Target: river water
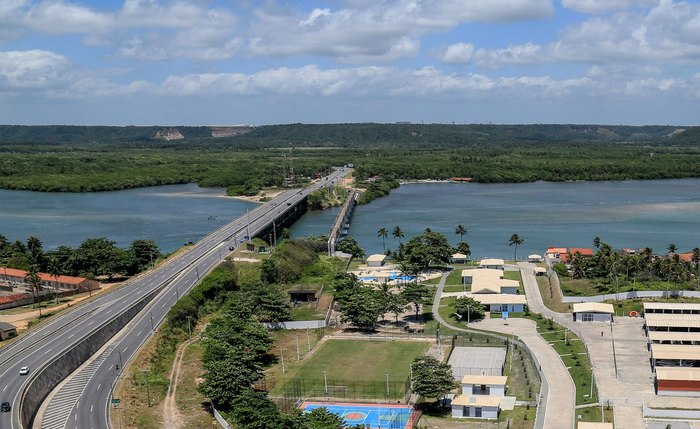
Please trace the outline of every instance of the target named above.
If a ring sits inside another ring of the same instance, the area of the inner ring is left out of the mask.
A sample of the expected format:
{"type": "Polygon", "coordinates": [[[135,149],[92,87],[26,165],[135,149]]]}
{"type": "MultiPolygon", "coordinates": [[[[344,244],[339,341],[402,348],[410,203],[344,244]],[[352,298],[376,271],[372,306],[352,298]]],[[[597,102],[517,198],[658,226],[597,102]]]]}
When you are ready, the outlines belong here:
{"type": "MultiPolygon", "coordinates": [[[[519,257],[532,253],[542,253],[546,246],[591,247],[595,235],[617,247],[651,247],[660,254],[671,242],[684,252],[700,245],[700,179],[648,181],[500,184],[467,184],[433,183],[403,185],[388,196],[356,209],[350,232],[368,253],[383,252],[382,242],[376,231],[383,226],[391,232],[395,225],[402,229],[407,239],[428,227],[446,234],[454,245],[460,239],[453,233],[458,224],[466,225],[469,231],[465,239],[471,245],[473,257],[512,257],[514,248],[508,246],[508,239],[515,232],[525,240],[518,250],[519,257]]],[[[35,235],[41,239],[47,249],[63,244],[75,247],[87,238],[105,236],[125,248],[134,238],[154,239],[166,253],[172,251],[189,241],[196,241],[217,228],[257,206],[253,203],[224,197],[224,189],[204,189],[192,184],[154,187],[110,192],[75,194],[0,190],[0,232],[13,241],[35,235]]],[[[292,236],[327,234],[336,214],[335,210],[308,213],[291,228],[292,236]]],[[[399,242],[390,235],[386,242],[387,247],[394,249],[399,242]]]]}
{"type": "Polygon", "coordinates": [[[119,247],[127,247],[135,239],[154,239],[164,252],[171,252],[190,241],[196,241],[223,225],[257,206],[255,203],[224,197],[224,189],[200,188],[195,184],[183,184],[151,187],[110,192],[88,193],[45,193],[21,191],[0,190],[0,232],[10,240],[23,240],[32,235],[37,236],[43,243],[45,249],[55,248],[59,245],[77,246],[89,237],[105,237],[116,242],[119,247]]]}
{"type": "MultiPolygon", "coordinates": [[[[457,225],[462,224],[469,229],[465,239],[471,246],[473,257],[495,257],[512,258],[514,249],[507,242],[515,232],[525,241],[518,249],[518,259],[534,252],[541,254],[547,246],[576,247],[591,247],[594,235],[616,247],[651,247],[656,253],[663,253],[670,242],[676,244],[682,252],[700,245],[700,179],[673,180],[551,183],[543,182],[516,184],[481,184],[425,183],[404,185],[390,194],[367,205],[357,207],[351,224],[350,233],[368,253],[383,252],[382,238],[377,237],[378,228],[385,227],[390,234],[386,242],[387,248],[396,248],[399,242],[390,235],[395,225],[404,230],[405,240],[427,228],[444,233],[454,245],[460,240],[454,232],[457,225]]],[[[332,220],[330,213],[309,213],[292,229],[293,235],[327,234],[332,220]],[[324,224],[323,228],[313,228],[319,224],[324,224]]]]}

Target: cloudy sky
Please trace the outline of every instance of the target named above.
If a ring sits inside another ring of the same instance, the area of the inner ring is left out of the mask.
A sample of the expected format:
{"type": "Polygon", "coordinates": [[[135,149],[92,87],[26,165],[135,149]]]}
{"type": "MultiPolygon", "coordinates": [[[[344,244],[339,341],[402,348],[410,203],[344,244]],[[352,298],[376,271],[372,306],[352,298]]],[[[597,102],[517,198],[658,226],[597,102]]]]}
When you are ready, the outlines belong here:
{"type": "Polygon", "coordinates": [[[700,121],[700,1],[655,0],[219,0],[0,0],[0,124],[201,125],[347,122],[538,123],[670,124],[697,125],[700,121]]]}

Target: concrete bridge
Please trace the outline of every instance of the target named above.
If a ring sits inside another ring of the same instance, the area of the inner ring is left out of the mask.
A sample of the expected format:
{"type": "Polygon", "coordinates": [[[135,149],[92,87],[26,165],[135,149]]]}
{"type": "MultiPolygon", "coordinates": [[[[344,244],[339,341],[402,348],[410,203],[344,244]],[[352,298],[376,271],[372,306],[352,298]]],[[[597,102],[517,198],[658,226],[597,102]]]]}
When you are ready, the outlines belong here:
{"type": "Polygon", "coordinates": [[[330,231],[328,238],[328,253],[331,257],[335,252],[335,245],[347,234],[347,230],[356,205],[361,194],[362,193],[356,190],[352,190],[348,195],[341,208],[330,231]]]}
{"type": "Polygon", "coordinates": [[[0,428],[28,428],[33,426],[38,412],[48,395],[69,375],[89,370],[79,385],[72,387],[74,394],[61,396],[62,405],[55,416],[42,427],[65,427],[69,420],[71,428],[110,427],[109,411],[112,389],[123,368],[147,340],[175,302],[197,284],[200,278],[219,264],[228,253],[248,237],[272,235],[275,242],[277,231],[295,220],[304,213],[308,193],[330,185],[346,174],[347,168],[334,171],[328,178],[301,190],[288,191],[217,230],[166,262],[131,280],[124,286],[110,291],[76,306],[58,316],[46,320],[40,326],[25,334],[0,349],[0,399],[11,402],[12,412],[0,413],[0,428]],[[27,376],[18,375],[21,366],[29,366],[31,371],[27,376]],[[80,367],[89,359],[91,364],[80,367]]]}

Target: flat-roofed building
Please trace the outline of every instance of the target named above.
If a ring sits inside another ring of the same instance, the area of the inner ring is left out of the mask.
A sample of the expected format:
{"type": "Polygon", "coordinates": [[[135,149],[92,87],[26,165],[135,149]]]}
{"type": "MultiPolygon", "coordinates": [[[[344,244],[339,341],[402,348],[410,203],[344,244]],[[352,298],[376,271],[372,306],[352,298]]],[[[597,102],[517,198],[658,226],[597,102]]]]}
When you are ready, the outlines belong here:
{"type": "MultiPolygon", "coordinates": [[[[99,289],[100,285],[97,281],[81,277],[77,277],[61,275],[52,275],[45,273],[37,273],[42,288],[66,290],[72,290],[82,292],[99,289]]],[[[26,279],[27,271],[3,267],[0,272],[5,280],[16,285],[26,285],[26,279]]]]}
{"type": "Polygon", "coordinates": [[[653,368],[660,367],[685,367],[696,366],[700,367],[700,346],[692,345],[662,344],[651,344],[651,360],[653,368]]]}
{"type": "Polygon", "coordinates": [[[383,266],[386,258],[386,255],[382,254],[372,254],[367,258],[366,263],[368,267],[379,267],[383,266]]]}
{"type": "Polygon", "coordinates": [[[458,395],[452,399],[451,405],[453,418],[469,418],[494,419],[498,419],[501,397],[496,396],[478,395],[458,395]]]}
{"type": "Polygon", "coordinates": [[[473,294],[467,295],[485,306],[487,311],[494,312],[524,312],[526,305],[526,298],[524,295],[504,294],[473,294]]]}
{"type": "Polygon", "coordinates": [[[451,262],[454,263],[465,263],[469,260],[468,259],[467,255],[460,253],[456,253],[451,255],[451,262]]]}
{"type": "Polygon", "coordinates": [[[505,396],[505,391],[507,379],[507,376],[472,375],[465,375],[461,381],[461,389],[462,395],[478,395],[505,396]]]}
{"type": "Polygon", "coordinates": [[[573,304],[573,320],[583,322],[611,322],[613,319],[614,310],[612,305],[605,303],[588,302],[584,303],[577,303],[573,304]]]}
{"type": "Polygon", "coordinates": [[[543,261],[543,257],[541,255],[537,254],[529,254],[527,258],[528,262],[535,263],[541,262],[543,261]]]}
{"type": "Polygon", "coordinates": [[[644,316],[646,329],[647,333],[653,331],[691,332],[700,332],[700,314],[666,313],[645,313],[644,316]]]}
{"type": "Polygon", "coordinates": [[[5,340],[17,336],[17,330],[15,326],[9,323],[5,322],[0,322],[0,340],[5,340]]]}
{"type": "Polygon", "coordinates": [[[671,303],[649,302],[643,302],[643,308],[644,314],[700,314],[700,303],[683,303],[675,302],[671,303]]]}
{"type": "Polygon", "coordinates": [[[656,367],[656,384],[657,394],[669,396],[700,396],[700,368],[668,367],[656,367]]]}
{"type": "Polygon", "coordinates": [[[679,332],[657,331],[648,331],[648,339],[650,344],[666,344],[689,345],[700,345],[700,332],[679,332]]]}
{"type": "Polygon", "coordinates": [[[482,259],[479,264],[479,268],[482,269],[492,269],[503,270],[505,264],[503,259],[487,258],[486,259],[482,259]]]}
{"type": "Polygon", "coordinates": [[[543,267],[535,267],[534,270],[536,276],[545,276],[547,273],[547,269],[543,267]]]}
{"type": "Polygon", "coordinates": [[[545,257],[549,259],[558,260],[562,257],[560,256],[563,255],[567,254],[567,248],[561,247],[548,247],[545,252],[545,257]]]}

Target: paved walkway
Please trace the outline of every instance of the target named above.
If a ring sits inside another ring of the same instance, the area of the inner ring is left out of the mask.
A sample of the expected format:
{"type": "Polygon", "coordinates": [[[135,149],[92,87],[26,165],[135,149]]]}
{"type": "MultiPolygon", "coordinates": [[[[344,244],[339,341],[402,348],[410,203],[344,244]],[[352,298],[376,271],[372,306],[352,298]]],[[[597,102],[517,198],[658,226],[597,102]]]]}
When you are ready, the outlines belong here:
{"type": "MultiPolygon", "coordinates": [[[[548,386],[548,392],[544,398],[545,404],[541,404],[538,413],[544,413],[543,417],[538,414],[539,419],[544,419],[543,426],[535,425],[544,429],[560,429],[573,428],[574,420],[575,386],[566,368],[558,355],[549,344],[540,337],[532,320],[516,318],[505,321],[501,319],[490,319],[470,324],[472,328],[497,332],[510,335],[515,334],[532,350],[540,364],[542,374],[548,386]]],[[[439,307],[447,274],[445,274],[438,285],[432,309],[434,317],[438,322],[455,330],[467,332],[467,330],[451,325],[439,315],[439,307]]]]}

